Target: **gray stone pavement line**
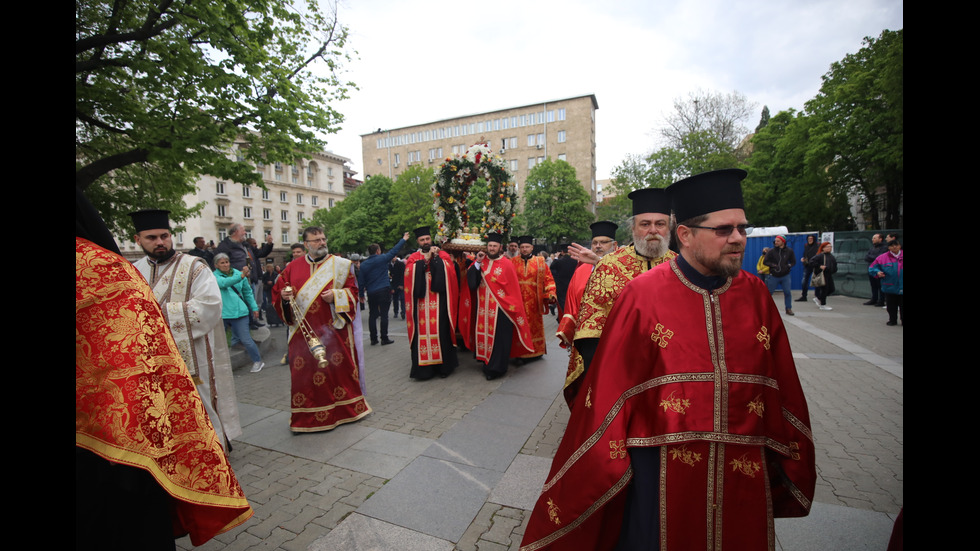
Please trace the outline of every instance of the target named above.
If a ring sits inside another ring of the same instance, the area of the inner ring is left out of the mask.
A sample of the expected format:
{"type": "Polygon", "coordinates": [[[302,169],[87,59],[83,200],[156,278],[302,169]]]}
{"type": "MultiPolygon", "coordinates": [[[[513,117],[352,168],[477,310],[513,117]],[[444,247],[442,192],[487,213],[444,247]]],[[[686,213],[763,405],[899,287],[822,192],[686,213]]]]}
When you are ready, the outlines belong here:
{"type": "MultiPolygon", "coordinates": [[[[857,357],[903,379],[903,365],[869,350],[845,338],[798,319],[792,318],[784,318],[784,322],[792,324],[797,327],[829,342],[853,354],[857,357]]],[[[805,354],[800,356],[807,357],[805,354]]]]}

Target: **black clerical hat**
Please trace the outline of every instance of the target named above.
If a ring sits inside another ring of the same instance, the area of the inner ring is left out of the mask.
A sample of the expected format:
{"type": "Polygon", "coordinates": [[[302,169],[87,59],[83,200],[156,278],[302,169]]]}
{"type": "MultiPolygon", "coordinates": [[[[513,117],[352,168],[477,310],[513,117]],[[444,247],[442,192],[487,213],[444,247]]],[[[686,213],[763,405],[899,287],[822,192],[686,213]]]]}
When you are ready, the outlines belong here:
{"type": "Polygon", "coordinates": [[[170,229],[169,216],[170,211],[166,210],[152,209],[133,212],[129,214],[133,221],[137,232],[154,229],[170,229]]]}
{"type": "Polygon", "coordinates": [[[590,230],[591,228],[593,238],[603,236],[608,237],[615,240],[615,236],[618,225],[610,221],[599,221],[590,225],[590,230]]]}
{"type": "Polygon", "coordinates": [[[747,175],[746,171],[739,169],[724,169],[699,174],[679,181],[668,187],[676,220],[680,223],[701,215],[728,209],[744,209],[744,202],[740,183],[747,175]]]}
{"type": "Polygon", "coordinates": [[[648,213],[661,213],[669,216],[671,205],[670,197],[664,188],[646,188],[644,189],[636,190],[628,194],[628,198],[632,201],[633,215],[648,213]]]}
{"type": "Polygon", "coordinates": [[[414,234],[416,238],[424,236],[430,236],[431,234],[430,229],[427,225],[423,227],[419,227],[414,230],[414,234]]]}

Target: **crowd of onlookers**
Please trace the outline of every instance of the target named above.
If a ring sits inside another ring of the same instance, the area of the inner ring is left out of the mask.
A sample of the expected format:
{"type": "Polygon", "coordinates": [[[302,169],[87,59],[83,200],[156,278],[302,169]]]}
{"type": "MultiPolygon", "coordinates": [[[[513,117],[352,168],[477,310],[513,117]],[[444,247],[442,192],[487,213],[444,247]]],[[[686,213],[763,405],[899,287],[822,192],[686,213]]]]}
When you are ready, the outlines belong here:
{"type": "MultiPolygon", "coordinates": [[[[900,239],[897,233],[890,233],[884,236],[880,233],[872,235],[872,245],[864,259],[868,266],[868,274],[872,297],[862,304],[886,308],[888,313],[887,325],[894,326],[903,321],[903,253],[900,239]]],[[[805,271],[801,282],[802,294],[795,302],[807,302],[808,289],[812,286],[814,290],[814,302],[820,310],[833,310],[827,303],[827,298],[836,290],[833,277],[837,270],[837,261],[833,254],[833,244],[829,241],[818,243],[815,235],[808,235],[803,253],[799,260],[805,271]]],[[[793,315],[791,291],[790,271],[797,261],[792,249],[786,246],[786,237],[778,234],[774,239],[773,247],[764,248],[756,266],[757,273],[767,284],[771,294],[782,287],[787,315],[793,315]]]]}

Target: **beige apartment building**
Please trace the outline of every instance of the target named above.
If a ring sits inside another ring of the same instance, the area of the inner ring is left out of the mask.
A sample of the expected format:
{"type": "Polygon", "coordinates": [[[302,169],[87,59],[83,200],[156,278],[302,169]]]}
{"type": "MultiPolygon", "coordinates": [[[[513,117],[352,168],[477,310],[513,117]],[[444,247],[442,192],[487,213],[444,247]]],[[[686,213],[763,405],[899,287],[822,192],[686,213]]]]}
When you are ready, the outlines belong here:
{"type": "MultiPolygon", "coordinates": [[[[274,163],[256,165],[255,170],[261,174],[267,189],[219,179],[209,175],[202,175],[197,183],[198,191],[185,197],[186,204],[206,203],[201,215],[183,222],[185,230],[174,234],[174,245],[177,250],[185,251],[193,247],[193,237],[200,236],[217,244],[227,236],[230,225],[237,222],[244,224],[248,237],[254,237],[261,245],[265,240],[265,235],[272,235],[275,243],[273,257],[278,261],[287,258],[289,245],[300,241],[303,228],[309,225],[314,211],[321,208],[331,208],[346,197],[345,181],[355,182],[348,158],[329,152],[319,152],[294,164],[274,163]]],[[[143,253],[130,237],[116,240],[127,259],[137,257],[143,253]]],[[[236,155],[241,143],[236,142],[230,155],[236,155]]]]}
{"type": "Polygon", "coordinates": [[[362,135],[362,159],[365,179],[371,175],[381,174],[393,179],[410,165],[421,164],[436,169],[448,156],[464,154],[470,145],[486,141],[496,154],[500,154],[514,177],[519,195],[532,167],[548,158],[566,161],[574,167],[578,179],[591,198],[591,206],[593,213],[597,198],[595,144],[595,112],[598,107],[596,97],[592,94],[537,103],[436,121],[401,128],[381,130],[362,135]]]}

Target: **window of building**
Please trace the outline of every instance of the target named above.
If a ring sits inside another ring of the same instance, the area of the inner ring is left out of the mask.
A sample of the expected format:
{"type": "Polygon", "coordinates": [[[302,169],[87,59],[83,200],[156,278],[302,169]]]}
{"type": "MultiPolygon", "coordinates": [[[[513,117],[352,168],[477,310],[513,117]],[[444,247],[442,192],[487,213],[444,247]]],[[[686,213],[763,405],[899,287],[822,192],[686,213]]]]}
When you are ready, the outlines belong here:
{"type": "Polygon", "coordinates": [[[500,121],[500,129],[503,130],[507,130],[509,127],[509,118],[507,117],[503,117],[500,121]]]}
{"type": "Polygon", "coordinates": [[[263,189],[261,194],[262,198],[262,199],[267,201],[270,200],[270,191],[267,189],[263,189]]]}
{"type": "Polygon", "coordinates": [[[222,204],[218,204],[217,207],[217,215],[220,217],[225,217],[226,215],[226,206],[222,204]]]}
{"type": "Polygon", "coordinates": [[[396,167],[399,166],[400,162],[400,155],[399,153],[395,153],[394,156],[394,164],[396,167]]]}
{"type": "Polygon", "coordinates": [[[555,120],[555,112],[554,110],[550,110],[548,111],[547,112],[547,122],[554,122],[555,120]]]}
{"type": "Polygon", "coordinates": [[[315,207],[318,206],[318,196],[313,195],[312,197],[311,195],[311,205],[315,207]]]}
{"type": "Polygon", "coordinates": [[[292,177],[292,183],[294,184],[298,184],[298,177],[295,173],[292,177]]]}
{"type": "Polygon", "coordinates": [[[329,198],[328,201],[328,208],[332,208],[334,205],[334,200],[333,198],[329,198]]]}
{"type": "Polygon", "coordinates": [[[289,219],[288,215],[290,211],[286,210],[281,210],[281,220],[284,221],[288,221],[289,219]]]}
{"type": "Polygon", "coordinates": [[[512,137],[508,140],[510,141],[509,147],[512,148],[517,148],[517,137],[512,137]]]}
{"type": "Polygon", "coordinates": [[[243,184],[242,191],[242,196],[246,198],[250,198],[250,186],[246,185],[243,184]]]}
{"type": "Polygon", "coordinates": [[[227,229],[219,229],[218,232],[218,238],[219,242],[224,240],[227,236],[227,229]]]}
{"type": "Polygon", "coordinates": [[[301,193],[297,193],[296,196],[296,204],[299,205],[303,205],[303,194],[301,193]]]}
{"type": "Polygon", "coordinates": [[[531,147],[535,146],[535,138],[536,138],[535,134],[528,134],[527,137],[527,147],[531,147]]]}
{"type": "Polygon", "coordinates": [[[511,160],[510,161],[510,171],[513,173],[519,170],[519,161],[515,159],[511,160]]]}
{"type": "Polygon", "coordinates": [[[540,147],[541,146],[545,145],[545,140],[544,135],[543,133],[539,133],[538,135],[537,133],[537,143],[540,147]]]}
{"type": "Polygon", "coordinates": [[[332,166],[328,166],[327,168],[327,172],[328,176],[333,176],[333,168],[332,166]]]}
{"type": "Polygon", "coordinates": [[[560,153],[558,156],[558,160],[565,161],[567,161],[567,157],[565,153],[560,153]]]}
{"type": "Polygon", "coordinates": [[[267,208],[263,208],[263,220],[271,220],[271,209],[267,208]]]}
{"type": "Polygon", "coordinates": [[[277,161],[276,163],[275,161],[275,170],[277,171],[281,171],[283,170],[283,166],[282,163],[277,161]]]}
{"type": "Polygon", "coordinates": [[[300,212],[297,213],[297,220],[302,223],[305,220],[304,213],[300,211],[300,212]]]}
{"type": "Polygon", "coordinates": [[[217,181],[216,184],[216,194],[219,195],[224,195],[226,194],[225,189],[225,182],[221,181],[217,181]]]}
{"type": "Polygon", "coordinates": [[[535,160],[537,160],[533,157],[529,158],[528,159],[528,170],[530,171],[535,165],[535,160]]]}
{"type": "Polygon", "coordinates": [[[566,140],[566,131],[564,130],[559,130],[557,134],[557,142],[560,143],[564,143],[566,140]]]}
{"type": "Polygon", "coordinates": [[[285,230],[281,232],[281,243],[284,245],[289,245],[290,243],[289,237],[289,232],[285,230]]]}
{"type": "Polygon", "coordinates": [[[566,112],[565,108],[559,108],[558,110],[557,108],[558,121],[562,121],[566,120],[566,112]]]}
{"type": "Polygon", "coordinates": [[[275,175],[275,180],[278,181],[282,181],[282,173],[280,172],[276,172],[275,175]]]}
{"type": "Polygon", "coordinates": [[[252,232],[251,228],[246,228],[245,231],[245,235],[246,239],[251,238],[252,238],[252,232]]]}
{"type": "Polygon", "coordinates": [[[280,201],[283,203],[287,203],[288,199],[287,192],[281,190],[280,195],[280,201]]]}
{"type": "Polygon", "coordinates": [[[246,219],[251,219],[252,217],[252,211],[250,206],[247,206],[243,207],[243,217],[246,219]]]}

